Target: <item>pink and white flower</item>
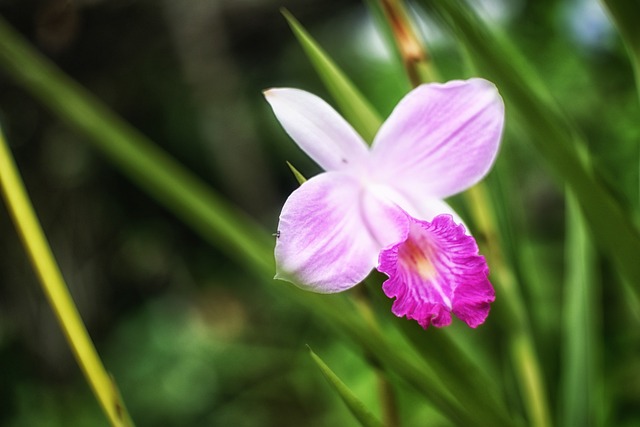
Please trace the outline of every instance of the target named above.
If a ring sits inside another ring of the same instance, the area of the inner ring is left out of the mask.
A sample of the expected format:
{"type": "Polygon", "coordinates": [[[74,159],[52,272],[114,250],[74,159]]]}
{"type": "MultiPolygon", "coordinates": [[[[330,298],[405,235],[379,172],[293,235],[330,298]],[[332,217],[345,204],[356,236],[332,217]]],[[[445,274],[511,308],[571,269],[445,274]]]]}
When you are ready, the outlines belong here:
{"type": "Polygon", "coordinates": [[[280,217],[276,247],[276,278],[289,281],[304,289],[322,293],[333,293],[349,289],[363,280],[375,266],[390,277],[383,286],[384,293],[395,299],[393,313],[416,320],[422,326],[445,326],[451,322],[451,311],[473,328],[484,322],[495,294],[487,278],[488,268],[472,237],[466,233],[459,217],[443,199],[465,190],[483,178],[492,166],[498,150],[504,123],[504,105],[494,85],[482,78],[438,84],[426,84],[415,89],[403,98],[380,128],[370,148],[338,113],[319,97],[301,90],[284,88],[266,90],[265,96],[284,129],[299,146],[326,171],[310,179],[293,192],[284,204],[280,217]]]}

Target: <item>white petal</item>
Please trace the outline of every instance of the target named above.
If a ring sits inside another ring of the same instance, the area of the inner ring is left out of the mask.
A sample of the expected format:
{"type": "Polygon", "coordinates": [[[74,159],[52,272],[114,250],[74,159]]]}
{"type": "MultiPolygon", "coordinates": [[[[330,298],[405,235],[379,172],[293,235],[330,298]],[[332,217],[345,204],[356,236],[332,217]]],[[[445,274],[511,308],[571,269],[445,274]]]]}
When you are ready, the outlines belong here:
{"type": "Polygon", "coordinates": [[[422,85],[411,92],[401,101],[381,128],[373,143],[372,158],[377,179],[382,183],[391,183],[405,193],[412,193],[415,197],[428,196],[441,199],[463,191],[477,182],[490,170],[497,153],[504,123],[504,104],[493,83],[480,79],[472,79],[465,81],[453,81],[443,84],[422,85]]]}
{"type": "Polygon", "coordinates": [[[327,171],[343,169],[353,164],[359,164],[368,157],[368,147],[359,134],[346,122],[344,118],[322,99],[306,91],[288,88],[274,88],[264,92],[265,97],[270,104],[277,118],[285,130],[304,152],[310,156],[317,164],[327,171]]]}
{"type": "Polygon", "coordinates": [[[321,293],[334,293],[350,288],[363,280],[376,264],[379,251],[385,246],[400,238],[390,232],[397,229],[399,233],[407,233],[396,223],[406,221],[404,213],[394,206],[383,202],[369,194],[361,184],[348,173],[330,172],[315,176],[295,190],[286,201],[281,214],[275,251],[277,278],[289,281],[302,288],[321,293]],[[383,230],[376,234],[375,229],[383,230]]]}
{"type": "MultiPolygon", "coordinates": [[[[412,217],[418,219],[425,221],[432,221],[437,215],[447,214],[452,216],[455,223],[464,225],[463,221],[457,213],[443,200],[432,197],[419,195],[417,192],[407,191],[401,186],[381,185],[369,185],[367,189],[379,199],[387,200],[399,207],[412,217]]],[[[399,235],[396,231],[394,236],[399,235]]]]}
{"type": "Polygon", "coordinates": [[[409,194],[405,198],[408,202],[406,211],[415,218],[425,221],[432,221],[436,216],[446,214],[451,216],[456,224],[462,224],[466,226],[460,216],[455,212],[451,206],[444,201],[439,199],[424,197],[418,199],[412,197],[415,195],[409,194]]]}

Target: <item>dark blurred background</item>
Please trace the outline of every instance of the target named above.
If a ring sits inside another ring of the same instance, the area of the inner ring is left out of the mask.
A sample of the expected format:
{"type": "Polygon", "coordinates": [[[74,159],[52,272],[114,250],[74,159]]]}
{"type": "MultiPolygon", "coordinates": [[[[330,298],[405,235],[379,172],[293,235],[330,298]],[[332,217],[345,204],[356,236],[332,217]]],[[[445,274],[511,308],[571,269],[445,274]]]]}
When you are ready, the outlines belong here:
{"type": "MultiPolygon", "coordinates": [[[[45,230],[84,319],[138,426],[319,426],[355,424],[309,360],[303,344],[313,344],[365,400],[375,394],[375,379],[357,356],[318,321],[267,292],[243,269],[203,240],[125,178],[84,139],[0,72],[0,119],[45,230]]],[[[287,7],[333,56],[385,116],[409,86],[399,67],[392,64],[364,4],[354,0],[188,0],[0,0],[0,15],[61,68],[129,122],[267,228],[275,231],[280,204],[297,185],[283,161],[289,160],[308,177],[319,171],[281,131],[260,92],[271,86],[294,86],[328,97],[280,13],[279,7],[287,7]]],[[[621,44],[594,1],[562,0],[512,1],[481,1],[486,18],[505,29],[533,62],[558,98],[572,101],[563,105],[589,135],[603,174],[625,203],[637,204],[637,157],[637,106],[630,69],[621,44]],[[608,149],[607,141],[621,141],[615,150],[608,149]],[[609,122],[605,130],[595,118],[609,122]]],[[[79,371],[31,269],[4,205],[0,205],[0,426],[70,426],[107,425],[79,371]]],[[[562,198],[536,157],[514,140],[510,168],[519,171],[520,203],[533,250],[547,254],[550,268],[540,273],[554,285],[562,279],[554,274],[562,252],[562,198]]],[[[453,44],[427,18],[421,29],[446,76],[459,77],[464,65],[453,44]]],[[[539,335],[552,334],[553,315],[542,314],[539,335]]],[[[553,366],[555,355],[551,349],[546,361],[553,366]]],[[[552,292],[535,298],[553,301],[552,292]]]]}

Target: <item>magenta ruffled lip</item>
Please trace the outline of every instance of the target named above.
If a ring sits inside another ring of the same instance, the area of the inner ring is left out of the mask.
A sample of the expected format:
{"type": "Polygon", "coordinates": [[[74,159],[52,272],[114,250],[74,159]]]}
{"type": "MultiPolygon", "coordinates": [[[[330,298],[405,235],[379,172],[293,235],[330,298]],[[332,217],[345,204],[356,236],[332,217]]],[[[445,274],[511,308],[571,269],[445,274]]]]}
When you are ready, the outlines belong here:
{"type": "Polygon", "coordinates": [[[463,225],[456,224],[450,215],[439,215],[429,222],[410,218],[409,232],[406,239],[382,250],[379,257],[378,270],[390,277],[383,283],[383,290],[388,297],[395,298],[391,311],[397,316],[415,320],[425,329],[430,325],[441,327],[449,325],[452,321],[451,312],[473,328],[483,323],[489,314],[490,305],[495,299],[495,292],[488,278],[489,269],[483,256],[479,255],[477,245],[473,237],[467,234],[463,225]]]}

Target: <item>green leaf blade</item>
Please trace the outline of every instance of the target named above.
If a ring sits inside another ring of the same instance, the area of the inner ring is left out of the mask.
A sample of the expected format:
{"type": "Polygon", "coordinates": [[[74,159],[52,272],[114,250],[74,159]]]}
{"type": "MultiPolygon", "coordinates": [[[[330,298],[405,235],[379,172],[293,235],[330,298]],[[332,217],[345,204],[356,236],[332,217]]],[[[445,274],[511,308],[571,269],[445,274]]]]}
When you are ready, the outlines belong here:
{"type": "Polygon", "coordinates": [[[334,390],[339,396],[353,415],[363,427],[383,427],[382,423],[378,420],[372,412],[367,409],[365,405],[340,379],[318,355],[308,346],[309,353],[312,359],[318,367],[325,378],[334,390]]]}
{"type": "Polygon", "coordinates": [[[606,7],[627,48],[634,71],[635,75],[637,92],[640,100],[640,27],[638,24],[638,18],[640,15],[640,3],[636,1],[622,0],[601,0],[606,7]]]}
{"type": "Polygon", "coordinates": [[[603,416],[604,405],[601,390],[601,379],[599,345],[598,335],[600,318],[599,313],[596,262],[595,251],[590,241],[588,232],[575,198],[567,194],[567,228],[566,269],[567,273],[563,306],[563,316],[564,338],[561,342],[562,358],[564,369],[561,370],[562,402],[560,406],[560,425],[602,426],[604,421],[603,416]]]}
{"type": "Polygon", "coordinates": [[[345,118],[367,142],[371,143],[382,122],[380,116],[354,85],[293,16],[288,11],[284,10],[282,12],[299,42],[322,80],[337,103],[345,118]]]}

